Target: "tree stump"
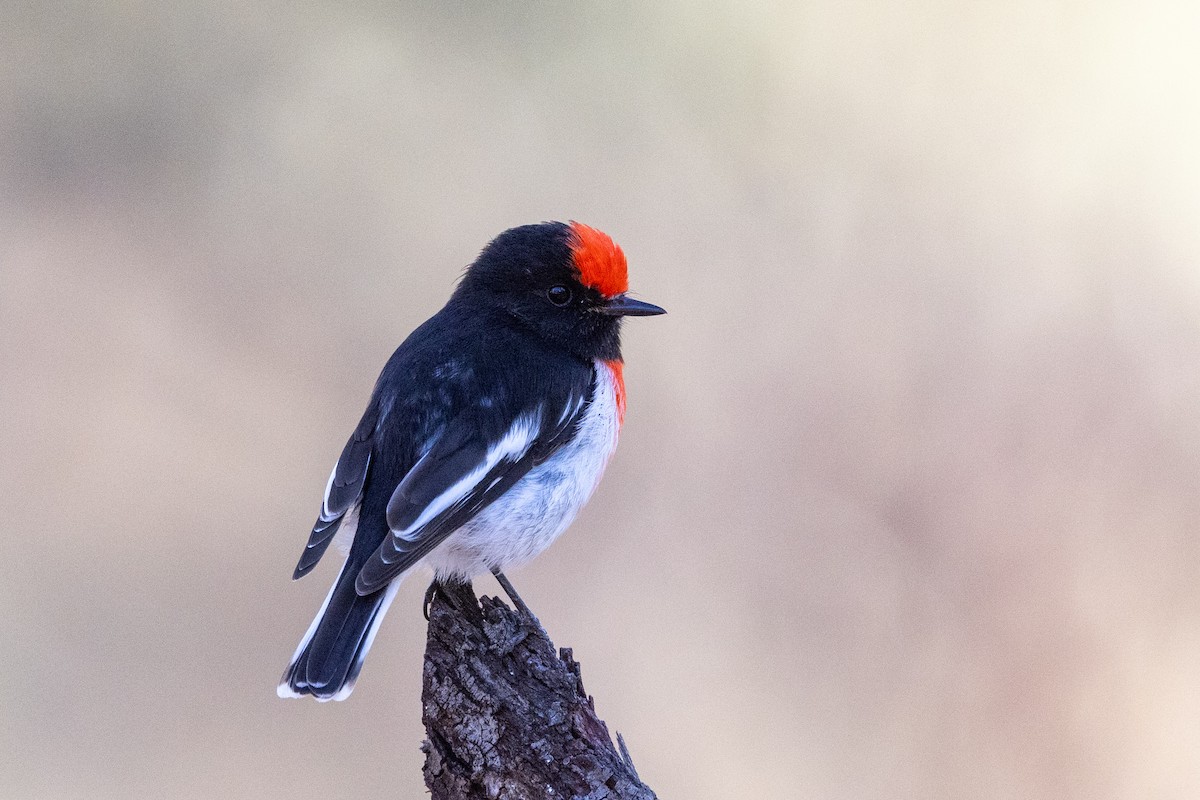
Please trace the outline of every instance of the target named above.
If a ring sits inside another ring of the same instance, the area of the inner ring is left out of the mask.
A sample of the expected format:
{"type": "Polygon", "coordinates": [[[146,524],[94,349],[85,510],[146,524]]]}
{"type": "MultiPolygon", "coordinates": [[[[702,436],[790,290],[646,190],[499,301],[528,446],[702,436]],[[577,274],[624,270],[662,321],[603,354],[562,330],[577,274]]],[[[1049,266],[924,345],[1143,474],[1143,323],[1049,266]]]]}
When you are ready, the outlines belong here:
{"type": "Polygon", "coordinates": [[[619,752],[583,687],[580,668],[566,647],[556,656],[554,646],[536,619],[513,610],[496,598],[484,597],[477,601],[469,585],[437,593],[432,601],[423,676],[423,721],[426,728],[424,778],[434,800],[544,800],[548,798],[577,798],[581,800],[655,800],[655,794],[641,781],[618,734],[619,752]]]}

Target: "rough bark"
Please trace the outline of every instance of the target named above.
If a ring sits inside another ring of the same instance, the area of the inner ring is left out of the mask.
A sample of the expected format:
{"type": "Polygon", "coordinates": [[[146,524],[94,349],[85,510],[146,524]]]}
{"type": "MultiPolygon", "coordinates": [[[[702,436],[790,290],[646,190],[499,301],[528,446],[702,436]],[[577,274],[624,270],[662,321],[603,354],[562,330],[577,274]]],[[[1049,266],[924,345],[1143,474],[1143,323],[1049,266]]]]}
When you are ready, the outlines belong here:
{"type": "Polygon", "coordinates": [[[579,666],[566,647],[556,656],[554,646],[536,619],[512,610],[496,598],[486,597],[477,602],[469,586],[452,591],[450,600],[439,592],[432,601],[425,659],[422,700],[426,732],[424,777],[434,800],[544,800],[548,798],[578,798],[582,800],[654,800],[655,794],[641,782],[619,736],[620,751],[615,747],[605,724],[596,714],[593,701],[584,691],[579,666]]]}

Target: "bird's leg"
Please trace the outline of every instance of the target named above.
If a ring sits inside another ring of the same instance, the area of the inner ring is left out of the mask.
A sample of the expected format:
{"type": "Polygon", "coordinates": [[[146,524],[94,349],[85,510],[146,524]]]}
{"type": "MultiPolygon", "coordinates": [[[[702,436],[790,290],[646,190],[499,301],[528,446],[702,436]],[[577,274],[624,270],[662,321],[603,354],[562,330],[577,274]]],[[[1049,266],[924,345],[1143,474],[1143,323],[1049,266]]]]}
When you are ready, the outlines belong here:
{"type": "Polygon", "coordinates": [[[518,611],[523,615],[529,619],[537,623],[537,619],[533,614],[521,598],[511,583],[501,571],[496,567],[492,572],[500,586],[506,593],[518,611]]]}

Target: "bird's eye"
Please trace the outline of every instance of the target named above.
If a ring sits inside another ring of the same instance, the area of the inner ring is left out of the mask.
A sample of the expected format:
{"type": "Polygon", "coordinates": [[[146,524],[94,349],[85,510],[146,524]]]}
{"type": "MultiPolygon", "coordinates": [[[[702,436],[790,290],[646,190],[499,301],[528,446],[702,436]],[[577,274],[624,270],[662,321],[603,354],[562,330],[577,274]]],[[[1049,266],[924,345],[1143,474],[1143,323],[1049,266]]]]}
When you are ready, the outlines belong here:
{"type": "Polygon", "coordinates": [[[569,287],[561,285],[557,285],[547,290],[547,297],[552,304],[561,307],[566,306],[572,300],[572,293],[569,287]]]}

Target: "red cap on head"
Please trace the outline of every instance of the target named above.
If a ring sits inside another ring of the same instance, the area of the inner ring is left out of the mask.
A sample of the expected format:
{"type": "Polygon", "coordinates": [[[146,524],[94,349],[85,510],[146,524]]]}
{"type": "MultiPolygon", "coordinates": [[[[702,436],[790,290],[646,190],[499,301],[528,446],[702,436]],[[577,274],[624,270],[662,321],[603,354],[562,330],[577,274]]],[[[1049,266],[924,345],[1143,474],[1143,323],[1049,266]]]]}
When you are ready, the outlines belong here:
{"type": "Polygon", "coordinates": [[[571,247],[575,263],[580,275],[580,282],[607,297],[622,294],[628,290],[627,262],[621,248],[605,233],[576,221],[571,221],[572,238],[571,247]]]}

